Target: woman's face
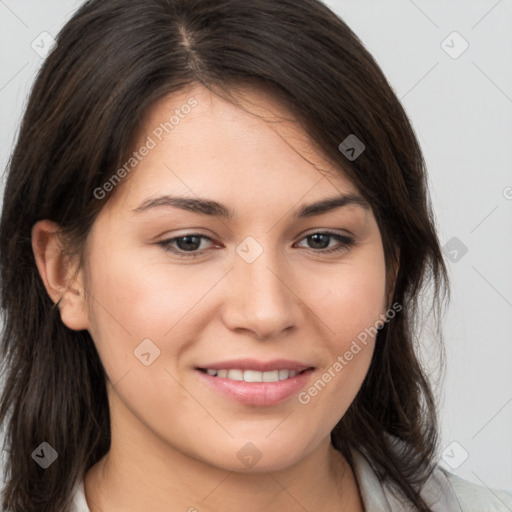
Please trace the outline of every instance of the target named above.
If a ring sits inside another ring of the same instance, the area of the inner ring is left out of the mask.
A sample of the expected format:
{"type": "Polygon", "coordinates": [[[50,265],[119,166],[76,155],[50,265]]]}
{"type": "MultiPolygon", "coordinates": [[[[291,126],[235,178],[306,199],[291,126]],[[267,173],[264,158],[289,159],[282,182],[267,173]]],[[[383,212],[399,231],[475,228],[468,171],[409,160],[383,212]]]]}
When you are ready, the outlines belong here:
{"type": "MultiPolygon", "coordinates": [[[[160,100],[147,115],[133,161],[124,168],[128,178],[121,182],[97,218],[88,239],[86,292],[90,295],[84,317],[110,381],[109,392],[113,434],[147,450],[174,450],[224,469],[240,471],[280,469],[299,461],[323,442],[351,404],[369,368],[374,344],[374,326],[386,311],[384,255],[380,233],[371,209],[365,206],[359,191],[316,153],[298,124],[290,122],[268,123],[215,96],[199,85],[160,100]],[[361,198],[331,209],[311,208],[312,204],[345,196],[361,198]],[[238,370],[209,375],[200,369],[238,370]],[[195,201],[182,208],[176,205],[179,198],[195,201]],[[284,370],[309,370],[294,377],[284,370]]],[[[260,106],[252,111],[287,114],[263,92],[245,89],[246,98],[260,106]]]]}

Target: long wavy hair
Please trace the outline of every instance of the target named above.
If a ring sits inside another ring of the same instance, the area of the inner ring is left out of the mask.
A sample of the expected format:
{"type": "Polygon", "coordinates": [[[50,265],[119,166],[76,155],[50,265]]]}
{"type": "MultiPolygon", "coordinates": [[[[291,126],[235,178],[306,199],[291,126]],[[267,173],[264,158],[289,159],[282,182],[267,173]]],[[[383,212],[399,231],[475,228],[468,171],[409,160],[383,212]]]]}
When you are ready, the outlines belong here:
{"type": "Polygon", "coordinates": [[[295,117],[323,154],[354,183],[371,206],[382,235],[391,301],[402,305],[401,311],[379,331],[370,369],[353,403],[331,433],[332,444],[351,462],[350,446],[363,448],[371,455],[380,479],[396,484],[403,497],[421,511],[430,510],[418,492],[436,463],[438,432],[436,397],[418,353],[418,320],[423,297],[428,297],[437,319],[443,299],[449,294],[447,273],[440,248],[428,192],[425,164],[415,133],[399,101],[380,68],[359,39],[339,17],[318,0],[87,0],[58,34],[57,44],[42,65],[31,92],[14,149],[8,164],[0,232],[1,304],[4,322],[1,344],[3,389],[0,405],[0,423],[5,433],[6,459],[2,507],[10,512],[69,512],[73,486],[110,448],[110,423],[105,372],[88,330],[72,331],[61,322],[59,311],[46,292],[37,269],[31,245],[31,228],[42,218],[59,223],[70,254],[81,254],[92,223],[111,195],[100,201],[94,194],[119,168],[132,147],[145,113],[156,100],[196,82],[232,101],[239,84],[258,84],[274,95],[295,117]],[[58,461],[44,470],[30,455],[44,441],[58,448],[58,461]],[[366,145],[363,153],[353,160],[337,148],[352,133],[366,145]],[[395,439],[404,442],[398,451],[395,439]]]}

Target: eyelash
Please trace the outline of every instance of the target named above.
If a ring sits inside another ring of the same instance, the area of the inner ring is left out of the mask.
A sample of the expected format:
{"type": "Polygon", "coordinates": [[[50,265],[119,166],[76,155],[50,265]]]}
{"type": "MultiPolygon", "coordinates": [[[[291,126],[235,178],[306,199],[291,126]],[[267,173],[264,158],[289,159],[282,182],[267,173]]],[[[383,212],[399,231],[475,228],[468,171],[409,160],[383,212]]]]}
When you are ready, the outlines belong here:
{"type": "MultiPolygon", "coordinates": [[[[342,244],[338,246],[328,249],[312,250],[317,253],[324,254],[338,253],[339,252],[345,251],[354,246],[356,242],[353,238],[330,231],[317,231],[319,232],[314,232],[307,235],[300,240],[301,241],[315,235],[326,235],[337,240],[342,244]]],[[[210,237],[197,233],[187,233],[187,234],[158,242],[157,245],[163,247],[166,251],[169,250],[179,257],[188,258],[193,258],[198,257],[204,254],[205,250],[201,251],[189,252],[174,248],[171,244],[176,241],[188,237],[196,237],[212,241],[210,237]]]]}

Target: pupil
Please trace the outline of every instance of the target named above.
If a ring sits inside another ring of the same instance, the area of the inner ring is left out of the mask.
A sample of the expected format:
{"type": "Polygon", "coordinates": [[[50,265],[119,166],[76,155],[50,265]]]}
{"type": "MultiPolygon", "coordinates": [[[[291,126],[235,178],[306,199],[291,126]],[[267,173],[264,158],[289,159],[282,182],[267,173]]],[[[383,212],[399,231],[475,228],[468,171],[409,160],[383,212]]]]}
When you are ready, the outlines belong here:
{"type": "Polygon", "coordinates": [[[328,239],[330,235],[322,234],[318,234],[310,235],[309,237],[313,242],[313,246],[317,245],[317,246],[313,248],[321,248],[319,249],[325,248],[328,246],[328,239]],[[318,244],[318,240],[320,237],[324,237],[324,242],[327,242],[323,244],[321,243],[318,244]]]}
{"type": "Polygon", "coordinates": [[[177,240],[177,244],[180,249],[183,250],[189,249],[193,250],[197,250],[200,244],[200,240],[199,237],[195,236],[188,235],[180,238],[177,240]],[[192,247],[190,247],[190,244],[192,244],[192,247]]]}

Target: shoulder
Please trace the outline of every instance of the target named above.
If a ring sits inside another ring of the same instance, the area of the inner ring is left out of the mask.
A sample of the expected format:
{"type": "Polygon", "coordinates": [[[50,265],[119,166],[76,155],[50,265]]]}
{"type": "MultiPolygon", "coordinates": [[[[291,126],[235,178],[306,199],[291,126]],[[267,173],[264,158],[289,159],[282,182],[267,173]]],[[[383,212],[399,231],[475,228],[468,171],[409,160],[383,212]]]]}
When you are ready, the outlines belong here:
{"type": "Polygon", "coordinates": [[[463,512],[480,512],[485,510],[487,512],[508,512],[512,511],[512,493],[505,491],[486,487],[472,483],[453,474],[443,469],[442,471],[454,494],[463,512]]]}
{"type": "MultiPolygon", "coordinates": [[[[438,464],[418,491],[432,512],[512,512],[512,493],[479,485],[471,482],[451,473],[438,464]]],[[[387,478],[383,480],[377,475],[372,458],[364,449],[351,449],[353,462],[353,467],[356,478],[366,510],[371,511],[376,510],[388,512],[411,512],[411,505],[397,486],[387,478]]]]}

